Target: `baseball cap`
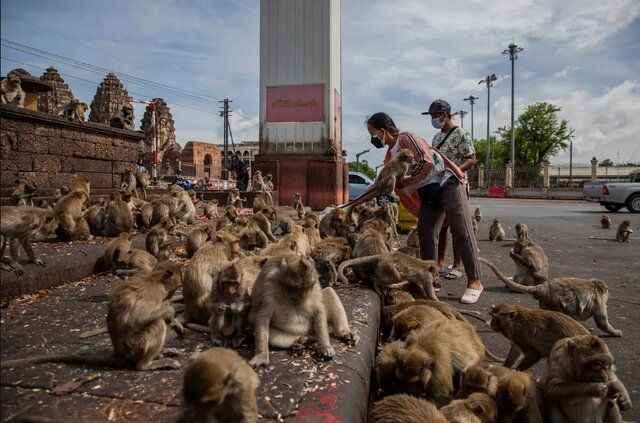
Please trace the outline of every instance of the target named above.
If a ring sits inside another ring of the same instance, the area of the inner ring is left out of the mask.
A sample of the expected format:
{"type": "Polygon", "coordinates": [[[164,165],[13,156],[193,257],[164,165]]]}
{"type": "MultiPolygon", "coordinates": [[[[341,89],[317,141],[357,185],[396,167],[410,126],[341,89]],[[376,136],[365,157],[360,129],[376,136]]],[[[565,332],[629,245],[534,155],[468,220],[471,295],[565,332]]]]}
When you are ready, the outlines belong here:
{"type": "Polygon", "coordinates": [[[429,107],[429,110],[420,114],[425,115],[433,113],[450,113],[451,111],[451,107],[447,101],[440,99],[433,101],[429,107]]]}

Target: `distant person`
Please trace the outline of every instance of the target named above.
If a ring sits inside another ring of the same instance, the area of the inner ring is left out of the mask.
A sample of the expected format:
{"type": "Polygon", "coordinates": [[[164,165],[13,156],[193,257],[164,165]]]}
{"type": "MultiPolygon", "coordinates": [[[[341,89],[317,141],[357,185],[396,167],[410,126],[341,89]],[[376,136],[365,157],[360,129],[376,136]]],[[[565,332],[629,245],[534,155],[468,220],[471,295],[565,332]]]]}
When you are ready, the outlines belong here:
{"type": "Polygon", "coordinates": [[[415,133],[399,130],[389,115],[379,112],[371,116],[367,121],[367,129],[371,137],[371,144],[378,148],[388,147],[384,160],[385,164],[403,149],[410,149],[415,157],[409,178],[396,184],[396,193],[407,210],[418,216],[418,230],[421,258],[425,260],[436,260],[437,256],[438,232],[446,215],[454,238],[462,259],[467,277],[467,287],[460,301],[469,304],[477,302],[483,289],[480,279],[481,272],[477,252],[476,240],[472,230],[471,217],[464,184],[465,175],[457,165],[431,147],[428,142],[415,133]]]}
{"type": "MultiPolygon", "coordinates": [[[[431,116],[431,125],[440,131],[432,139],[432,146],[445,155],[464,172],[465,172],[476,164],[476,157],[472,138],[466,130],[454,125],[449,103],[440,99],[432,102],[428,111],[421,114],[431,116]]],[[[437,262],[445,279],[457,279],[463,276],[462,270],[462,260],[454,240],[453,247],[453,265],[446,268],[446,255],[448,244],[448,238],[449,226],[448,221],[445,217],[439,235],[437,262]]],[[[465,178],[465,189],[468,200],[469,186],[465,178]]]]}
{"type": "Polygon", "coordinates": [[[248,186],[249,180],[249,174],[248,169],[244,162],[236,155],[233,155],[231,159],[231,165],[230,170],[235,173],[236,181],[236,188],[240,191],[246,191],[248,186]]]}

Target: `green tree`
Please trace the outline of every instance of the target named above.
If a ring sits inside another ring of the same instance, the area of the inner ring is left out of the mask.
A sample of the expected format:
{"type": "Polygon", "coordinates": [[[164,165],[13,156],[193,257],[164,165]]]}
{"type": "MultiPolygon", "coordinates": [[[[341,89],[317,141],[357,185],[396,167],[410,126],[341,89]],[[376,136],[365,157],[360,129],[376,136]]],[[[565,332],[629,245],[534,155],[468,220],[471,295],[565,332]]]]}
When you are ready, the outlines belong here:
{"type": "Polygon", "coordinates": [[[369,177],[370,179],[375,180],[377,175],[376,174],[376,170],[369,166],[367,160],[360,160],[359,165],[359,170],[356,166],[356,161],[348,162],[348,166],[350,171],[357,171],[362,173],[369,177]]]}
{"type": "MultiPolygon", "coordinates": [[[[493,150],[493,161],[492,161],[494,168],[499,167],[504,167],[508,160],[509,146],[501,139],[496,138],[495,136],[491,136],[491,143],[493,150]]],[[[476,152],[477,166],[484,164],[486,169],[486,154],[487,148],[485,139],[481,139],[474,142],[474,147],[476,152]]]]}
{"type": "Polygon", "coordinates": [[[597,165],[599,166],[606,167],[613,167],[614,165],[613,161],[611,159],[607,158],[608,159],[605,159],[601,162],[597,165]]]}

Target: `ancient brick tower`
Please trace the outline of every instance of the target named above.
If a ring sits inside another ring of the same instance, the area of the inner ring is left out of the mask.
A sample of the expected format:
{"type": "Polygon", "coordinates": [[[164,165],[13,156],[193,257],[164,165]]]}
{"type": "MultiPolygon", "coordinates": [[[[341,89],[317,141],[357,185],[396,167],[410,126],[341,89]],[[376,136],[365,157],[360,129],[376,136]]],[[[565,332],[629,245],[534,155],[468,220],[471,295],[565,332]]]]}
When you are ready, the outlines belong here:
{"type": "Polygon", "coordinates": [[[269,173],[273,175],[280,204],[290,204],[294,192],[301,192],[305,203],[316,209],[348,201],[348,170],[342,155],[341,134],[341,43],[340,38],[341,0],[262,0],[260,22],[260,117],[259,152],[252,170],[261,170],[263,175],[269,173]]]}
{"type": "MultiPolygon", "coordinates": [[[[178,162],[181,156],[182,149],[176,141],[174,122],[170,110],[165,101],[161,98],[155,98],[156,104],[156,114],[158,149],[158,175],[162,175],[173,174],[178,166],[178,162]]],[[[151,161],[151,147],[153,139],[153,135],[151,125],[151,116],[152,110],[151,105],[147,105],[142,120],[141,129],[145,134],[144,152],[146,165],[150,165],[151,161]]]]}
{"type": "Polygon", "coordinates": [[[71,101],[74,97],[67,83],[62,78],[56,69],[52,67],[48,67],[41,77],[40,75],[40,80],[50,83],[53,89],[51,92],[38,93],[38,110],[55,115],[60,115],[64,109],[71,101]]]}
{"type": "Polygon", "coordinates": [[[128,104],[129,95],[115,74],[109,73],[98,87],[95,95],[90,107],[89,121],[103,124],[109,126],[111,119],[115,116],[119,116],[123,105],[128,104]]]}

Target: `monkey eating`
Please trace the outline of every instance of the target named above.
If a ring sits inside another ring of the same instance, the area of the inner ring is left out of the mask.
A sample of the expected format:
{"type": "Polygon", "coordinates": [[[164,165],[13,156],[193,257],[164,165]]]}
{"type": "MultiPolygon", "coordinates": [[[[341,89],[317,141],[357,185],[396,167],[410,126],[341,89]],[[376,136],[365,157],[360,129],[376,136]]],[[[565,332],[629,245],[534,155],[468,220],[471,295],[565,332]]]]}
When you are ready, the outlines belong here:
{"type": "Polygon", "coordinates": [[[510,252],[510,256],[516,265],[516,271],[513,277],[513,281],[521,285],[532,286],[540,284],[549,279],[548,266],[548,260],[541,246],[531,240],[520,239],[515,242],[513,248],[510,252]]]}
{"type": "Polygon", "coordinates": [[[589,239],[602,240],[613,240],[619,242],[623,242],[630,243],[630,238],[634,231],[630,220],[626,219],[621,222],[618,227],[615,238],[603,237],[590,236],[589,239]]]}
{"type": "Polygon", "coordinates": [[[486,259],[479,257],[479,261],[490,267],[497,276],[510,288],[516,291],[531,294],[538,301],[541,309],[551,310],[563,313],[579,321],[584,321],[593,317],[598,327],[612,335],[618,337],[622,335],[621,331],[612,327],[608,320],[607,312],[608,286],[605,281],[596,279],[570,278],[556,278],[548,280],[539,285],[533,286],[522,285],[508,279],[493,263],[486,259]]]}

